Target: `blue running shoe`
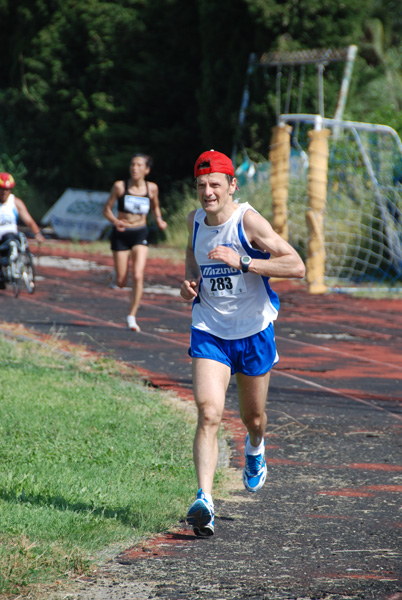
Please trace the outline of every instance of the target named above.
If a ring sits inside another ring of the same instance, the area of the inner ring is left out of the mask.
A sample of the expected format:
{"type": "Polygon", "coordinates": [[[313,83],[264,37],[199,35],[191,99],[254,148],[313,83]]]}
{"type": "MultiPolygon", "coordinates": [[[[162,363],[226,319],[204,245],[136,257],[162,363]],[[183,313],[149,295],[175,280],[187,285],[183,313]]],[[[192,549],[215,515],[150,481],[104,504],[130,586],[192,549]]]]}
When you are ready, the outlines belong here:
{"type": "MultiPolygon", "coordinates": [[[[267,469],[265,459],[265,441],[264,444],[264,453],[257,455],[252,455],[245,453],[245,466],[243,470],[243,482],[246,489],[251,492],[256,492],[261,489],[265,482],[267,473],[267,469]]],[[[245,443],[247,444],[249,438],[248,433],[246,436],[245,443]]]]}
{"type": "Polygon", "coordinates": [[[197,499],[190,507],[187,514],[186,521],[193,529],[195,535],[201,537],[208,537],[214,535],[214,507],[205,497],[201,489],[199,489],[197,493],[197,499]]]}

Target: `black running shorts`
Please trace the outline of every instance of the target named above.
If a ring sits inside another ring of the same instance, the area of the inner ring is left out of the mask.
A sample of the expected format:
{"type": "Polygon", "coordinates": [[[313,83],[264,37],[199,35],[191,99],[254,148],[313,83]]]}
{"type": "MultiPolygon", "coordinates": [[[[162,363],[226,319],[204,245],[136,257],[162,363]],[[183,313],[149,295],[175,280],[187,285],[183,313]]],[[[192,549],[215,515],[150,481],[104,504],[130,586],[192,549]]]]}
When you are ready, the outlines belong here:
{"type": "Polygon", "coordinates": [[[110,239],[111,243],[111,249],[114,251],[120,251],[131,250],[133,246],[140,245],[148,245],[148,228],[145,224],[145,226],[134,228],[127,228],[121,232],[116,230],[116,228],[113,228],[110,239]]]}

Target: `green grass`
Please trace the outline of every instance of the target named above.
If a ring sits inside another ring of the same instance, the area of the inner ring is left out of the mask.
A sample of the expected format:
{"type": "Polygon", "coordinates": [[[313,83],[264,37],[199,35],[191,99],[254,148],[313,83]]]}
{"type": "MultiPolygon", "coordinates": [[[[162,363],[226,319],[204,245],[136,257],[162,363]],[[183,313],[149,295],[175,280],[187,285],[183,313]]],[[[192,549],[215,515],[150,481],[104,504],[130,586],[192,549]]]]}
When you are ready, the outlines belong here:
{"type": "Polygon", "coordinates": [[[195,417],[169,395],[156,391],[137,381],[131,372],[120,373],[120,366],[109,360],[85,362],[76,355],[66,359],[50,347],[44,348],[32,342],[13,341],[0,336],[0,540],[0,597],[12,597],[38,584],[44,585],[68,573],[85,571],[98,552],[116,544],[131,545],[142,538],[175,526],[183,517],[197,487],[192,460],[192,443],[195,417]]]}
{"type": "Polygon", "coordinates": [[[192,210],[200,208],[200,204],[194,186],[183,185],[181,189],[172,191],[172,195],[170,199],[177,208],[168,216],[168,227],[165,231],[166,239],[168,246],[184,250],[186,247],[188,239],[187,216],[192,210]]]}

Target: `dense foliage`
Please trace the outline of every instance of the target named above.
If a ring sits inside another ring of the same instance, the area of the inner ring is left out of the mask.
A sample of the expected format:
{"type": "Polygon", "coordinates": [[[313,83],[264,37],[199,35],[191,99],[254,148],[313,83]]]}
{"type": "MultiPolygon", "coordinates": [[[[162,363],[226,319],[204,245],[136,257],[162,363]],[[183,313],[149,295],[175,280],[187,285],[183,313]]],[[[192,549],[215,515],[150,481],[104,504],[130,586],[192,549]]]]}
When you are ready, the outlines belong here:
{"type": "MultiPolygon", "coordinates": [[[[66,187],[108,190],[115,179],[125,176],[131,154],[140,150],[151,154],[156,162],[152,176],[166,192],[174,182],[190,177],[194,158],[208,146],[230,153],[239,139],[254,153],[266,156],[271,128],[275,121],[275,73],[256,69],[251,84],[251,102],[244,128],[240,133],[237,125],[249,55],[253,52],[257,55],[275,49],[325,48],[358,44],[360,51],[347,110],[347,118],[384,122],[402,130],[401,106],[402,88],[401,18],[397,0],[353,0],[343,3],[312,0],[93,0],[0,0],[0,29],[3,45],[0,61],[0,133],[1,137],[0,166],[16,173],[22,191],[51,205],[66,187]],[[384,86],[387,100],[384,104],[384,86]]],[[[325,95],[328,117],[335,106],[342,70],[328,70],[325,95]]],[[[307,80],[305,112],[315,112],[315,79],[307,80]]]]}

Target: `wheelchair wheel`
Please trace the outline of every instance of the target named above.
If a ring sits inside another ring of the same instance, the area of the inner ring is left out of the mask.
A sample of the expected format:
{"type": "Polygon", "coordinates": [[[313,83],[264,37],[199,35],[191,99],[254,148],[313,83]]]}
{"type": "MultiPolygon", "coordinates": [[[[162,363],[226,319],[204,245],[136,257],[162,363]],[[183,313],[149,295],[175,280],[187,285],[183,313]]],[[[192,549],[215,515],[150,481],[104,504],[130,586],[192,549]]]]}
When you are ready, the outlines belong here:
{"type": "Polygon", "coordinates": [[[18,297],[19,293],[19,281],[15,279],[12,280],[12,285],[15,298],[16,297],[18,297]]]}
{"type": "Polygon", "coordinates": [[[7,281],[12,285],[13,291],[15,297],[18,297],[19,293],[19,279],[15,277],[13,272],[11,266],[7,266],[7,281]]]}
{"type": "Polygon", "coordinates": [[[21,275],[25,285],[26,290],[30,294],[34,293],[35,289],[35,270],[33,262],[32,255],[29,250],[27,250],[22,257],[22,262],[21,275]]]}

